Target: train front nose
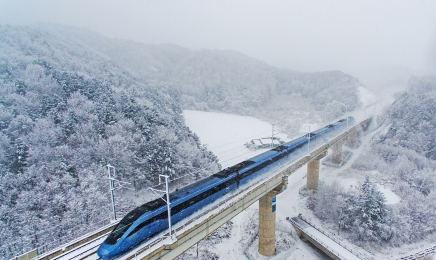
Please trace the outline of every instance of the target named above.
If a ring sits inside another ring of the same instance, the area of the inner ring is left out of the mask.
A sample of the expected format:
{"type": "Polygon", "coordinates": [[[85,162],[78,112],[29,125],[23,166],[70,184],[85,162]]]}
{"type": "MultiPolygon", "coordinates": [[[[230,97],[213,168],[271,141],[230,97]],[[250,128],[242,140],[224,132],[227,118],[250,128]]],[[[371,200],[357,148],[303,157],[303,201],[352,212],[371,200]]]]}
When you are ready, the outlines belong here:
{"type": "Polygon", "coordinates": [[[109,259],[117,255],[117,251],[115,245],[109,245],[105,243],[104,243],[102,244],[101,244],[97,251],[98,256],[102,259],[109,259]]]}

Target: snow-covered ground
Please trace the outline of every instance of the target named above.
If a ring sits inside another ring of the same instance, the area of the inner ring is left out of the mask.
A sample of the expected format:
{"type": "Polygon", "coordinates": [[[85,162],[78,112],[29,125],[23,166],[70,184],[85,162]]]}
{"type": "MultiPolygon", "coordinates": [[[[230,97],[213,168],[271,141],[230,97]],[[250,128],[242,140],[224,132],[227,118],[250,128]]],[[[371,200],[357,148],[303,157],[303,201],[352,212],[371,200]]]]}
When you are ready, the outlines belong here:
{"type": "MultiPolygon", "coordinates": [[[[277,231],[281,238],[280,241],[287,241],[284,245],[278,248],[277,253],[274,257],[268,258],[262,256],[257,253],[257,242],[256,238],[251,244],[247,236],[248,229],[246,222],[253,221],[258,222],[257,218],[253,219],[253,215],[257,216],[258,204],[256,203],[239,215],[232,219],[233,224],[232,235],[230,239],[221,241],[223,242],[214,246],[216,247],[212,250],[219,255],[221,259],[241,259],[248,258],[243,254],[249,254],[255,259],[327,259],[322,253],[318,252],[312,247],[297,241],[295,232],[290,224],[284,219],[306,212],[306,207],[304,202],[300,198],[299,189],[305,185],[306,168],[303,167],[292,175],[289,179],[289,185],[288,189],[277,197],[277,209],[276,220],[286,230],[285,232],[277,231]]],[[[270,135],[272,129],[271,125],[251,117],[209,112],[194,111],[186,110],[184,114],[187,126],[200,137],[200,141],[216,154],[224,168],[238,162],[252,157],[267,150],[261,149],[255,151],[251,151],[243,145],[244,143],[254,138],[264,137],[270,135]]],[[[319,126],[311,125],[311,131],[316,129],[319,126]]],[[[288,140],[287,136],[279,135],[284,140],[288,140]]]]}
{"type": "Polygon", "coordinates": [[[401,198],[397,195],[391,190],[387,187],[383,185],[377,185],[378,190],[383,193],[386,199],[386,204],[395,204],[400,202],[401,198]]]}
{"type": "MultiPolygon", "coordinates": [[[[200,137],[200,142],[217,156],[223,168],[234,165],[249,158],[250,158],[267,150],[261,149],[253,151],[244,146],[245,143],[254,139],[267,137],[271,137],[273,129],[271,124],[261,121],[251,117],[220,113],[188,110],[184,110],[184,115],[187,126],[200,137]]],[[[274,131],[274,137],[278,137],[285,141],[290,140],[286,135],[279,133],[276,128],[274,131]]]]}
{"type": "Polygon", "coordinates": [[[364,104],[362,105],[366,106],[370,104],[375,103],[377,100],[376,96],[370,91],[364,87],[360,86],[359,88],[358,86],[358,94],[360,101],[364,104]]]}
{"type": "MultiPolygon", "coordinates": [[[[221,259],[247,259],[247,254],[254,259],[284,259],[288,260],[299,259],[329,259],[311,246],[301,242],[297,237],[290,223],[286,221],[286,217],[293,217],[301,213],[310,221],[321,227],[321,223],[313,216],[311,211],[307,210],[305,199],[298,192],[306,183],[306,167],[303,167],[289,177],[288,189],[277,196],[277,209],[276,220],[283,231],[277,231],[278,243],[276,255],[267,258],[257,253],[257,246],[258,240],[252,234],[253,229],[257,224],[258,204],[256,203],[240,214],[232,219],[233,224],[232,233],[230,239],[225,239],[220,243],[209,249],[219,255],[221,259]]],[[[187,126],[199,136],[201,142],[217,155],[224,168],[251,157],[264,151],[263,149],[252,151],[245,147],[244,143],[254,138],[270,136],[272,128],[270,124],[250,117],[220,113],[195,111],[185,110],[184,115],[187,126]]],[[[338,180],[345,187],[355,187],[364,181],[365,175],[350,174],[348,169],[360,152],[368,147],[368,143],[373,134],[363,136],[362,145],[354,151],[347,164],[339,169],[322,165],[320,171],[320,181],[327,182],[338,180]]],[[[386,195],[387,203],[394,204],[401,200],[387,185],[379,182],[378,187],[386,195]]],[[[363,117],[361,110],[352,116],[363,117]]],[[[283,140],[290,140],[286,136],[280,135],[283,140]]],[[[366,174],[377,175],[377,173],[364,173],[366,174]]],[[[383,129],[378,129],[375,133],[383,129]]]]}

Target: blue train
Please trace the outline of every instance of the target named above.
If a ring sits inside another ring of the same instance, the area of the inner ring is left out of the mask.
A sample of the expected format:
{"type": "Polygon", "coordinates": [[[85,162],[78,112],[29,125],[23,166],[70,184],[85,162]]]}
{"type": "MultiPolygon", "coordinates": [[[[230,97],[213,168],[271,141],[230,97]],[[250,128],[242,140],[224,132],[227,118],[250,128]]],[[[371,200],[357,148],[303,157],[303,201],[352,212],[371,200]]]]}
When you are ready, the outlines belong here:
{"type": "MultiPolygon", "coordinates": [[[[326,139],[329,133],[346,126],[346,119],[342,119],[332,124],[331,124],[265,152],[231,167],[224,169],[217,173],[175,191],[170,194],[171,207],[171,219],[173,224],[178,222],[231,191],[235,190],[240,186],[258,176],[266,166],[270,166],[282,158],[296,151],[308,142],[308,136],[310,136],[311,141],[321,137],[326,139]]],[[[146,203],[128,213],[119,223],[100,246],[97,252],[98,256],[103,259],[109,259],[125,252],[134,247],[146,239],[168,228],[167,204],[159,198],[146,203]]],[[[354,121],[353,117],[348,117],[349,123],[354,121]]]]}

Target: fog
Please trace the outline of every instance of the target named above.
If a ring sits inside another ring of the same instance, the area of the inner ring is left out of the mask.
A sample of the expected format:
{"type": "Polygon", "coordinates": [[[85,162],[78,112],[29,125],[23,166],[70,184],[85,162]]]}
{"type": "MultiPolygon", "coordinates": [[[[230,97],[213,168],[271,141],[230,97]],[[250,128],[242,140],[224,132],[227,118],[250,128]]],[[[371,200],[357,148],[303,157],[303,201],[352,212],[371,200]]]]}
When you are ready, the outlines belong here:
{"type": "Polygon", "coordinates": [[[338,69],[363,79],[363,83],[377,85],[387,73],[393,78],[416,73],[420,74],[436,72],[436,1],[415,0],[357,1],[312,0],[292,1],[129,1],[89,1],[85,0],[17,1],[0,0],[0,24],[30,24],[38,22],[56,23],[88,28],[112,37],[132,40],[150,44],[173,43],[192,49],[221,49],[236,50],[277,67],[303,71],[333,70],[338,69]]]}

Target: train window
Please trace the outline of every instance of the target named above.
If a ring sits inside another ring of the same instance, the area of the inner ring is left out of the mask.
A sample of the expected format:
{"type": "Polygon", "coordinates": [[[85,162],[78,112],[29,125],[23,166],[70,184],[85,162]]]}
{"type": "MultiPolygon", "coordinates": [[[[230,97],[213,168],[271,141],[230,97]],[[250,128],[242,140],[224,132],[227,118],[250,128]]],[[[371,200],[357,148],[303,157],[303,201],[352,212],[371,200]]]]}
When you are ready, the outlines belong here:
{"type": "Polygon", "coordinates": [[[155,218],[150,218],[152,219],[149,219],[143,222],[139,225],[131,232],[130,233],[128,236],[128,237],[134,234],[144,227],[148,225],[154,221],[155,221],[155,218]]]}
{"type": "Polygon", "coordinates": [[[109,235],[104,242],[113,246],[124,233],[128,228],[130,225],[131,224],[127,224],[127,225],[121,222],[120,222],[109,235]]]}
{"type": "MultiPolygon", "coordinates": [[[[199,187],[211,181],[213,177],[211,176],[210,176],[188,185],[181,188],[177,191],[172,193],[171,196],[175,196],[183,197],[184,195],[189,193],[195,190],[199,187]]],[[[171,200],[173,200],[172,197],[171,198],[171,200]]]]}
{"type": "Polygon", "coordinates": [[[148,211],[151,211],[156,209],[166,204],[165,203],[162,199],[161,199],[158,199],[151,201],[144,204],[137,208],[136,208],[128,213],[120,222],[126,225],[133,223],[135,221],[141,216],[148,211]]]}
{"type": "Polygon", "coordinates": [[[154,200],[148,203],[147,204],[151,210],[154,210],[164,205],[165,205],[165,201],[164,201],[160,198],[155,200],[154,200]]]}
{"type": "Polygon", "coordinates": [[[143,205],[129,212],[120,222],[120,224],[122,223],[125,225],[132,223],[137,219],[143,214],[149,210],[148,202],[147,204],[143,204],[143,205]]]}
{"type": "MultiPolygon", "coordinates": [[[[166,204],[167,196],[166,198],[166,194],[161,197],[161,201],[165,202],[166,203],[164,203],[159,206],[163,206],[161,205],[166,204]]],[[[170,195],[170,202],[178,198],[178,196],[171,194],[170,195]]]]}
{"type": "Polygon", "coordinates": [[[236,182],[236,179],[231,179],[205,191],[186,201],[178,205],[171,209],[172,214],[176,214],[182,210],[196,203],[225,188],[229,186],[233,183],[236,182]]]}
{"type": "Polygon", "coordinates": [[[256,162],[252,161],[248,160],[249,161],[244,161],[238,164],[221,171],[213,175],[219,178],[225,178],[229,176],[229,175],[254,163],[256,162]]]}
{"type": "Polygon", "coordinates": [[[158,215],[147,220],[146,220],[139,225],[133,230],[132,231],[128,236],[128,237],[134,234],[144,227],[150,224],[159,219],[163,219],[167,218],[167,211],[164,211],[158,215]]]}
{"type": "Polygon", "coordinates": [[[234,172],[233,170],[232,172],[230,168],[227,168],[213,175],[214,176],[220,178],[227,178],[230,174],[234,172]]]}
{"type": "Polygon", "coordinates": [[[279,145],[281,146],[278,146],[271,150],[275,151],[280,152],[287,149],[287,147],[283,145],[279,145]]]}

